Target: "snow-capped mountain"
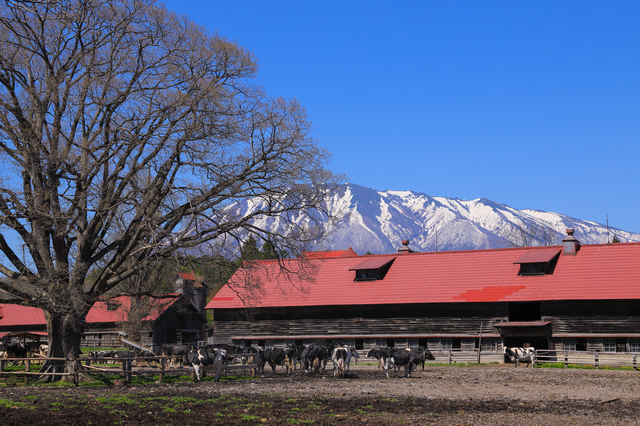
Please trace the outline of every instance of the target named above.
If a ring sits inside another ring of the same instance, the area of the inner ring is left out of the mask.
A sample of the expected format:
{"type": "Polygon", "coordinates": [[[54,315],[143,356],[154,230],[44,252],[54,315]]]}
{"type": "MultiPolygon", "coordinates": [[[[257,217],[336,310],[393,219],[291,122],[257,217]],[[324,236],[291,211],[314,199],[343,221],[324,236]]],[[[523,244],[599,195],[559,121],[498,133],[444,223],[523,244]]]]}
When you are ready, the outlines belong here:
{"type": "MultiPolygon", "coordinates": [[[[584,244],[606,243],[615,234],[621,242],[640,241],[640,235],[613,228],[593,222],[580,220],[558,213],[533,210],[520,210],[483,198],[468,201],[454,198],[436,197],[413,191],[379,191],[348,183],[340,192],[327,201],[330,212],[346,212],[345,219],[328,240],[323,242],[319,249],[337,250],[351,247],[360,255],[368,251],[377,254],[395,252],[401,245],[401,240],[408,239],[412,250],[421,252],[500,248],[510,246],[504,236],[513,235],[518,226],[528,229],[544,230],[553,245],[562,243],[567,228],[574,228],[574,236],[584,244]]],[[[252,206],[248,203],[237,207],[239,214],[251,212],[252,206]]],[[[269,226],[279,228],[279,221],[271,218],[269,226]]],[[[297,220],[305,221],[303,216],[297,220]]]]}

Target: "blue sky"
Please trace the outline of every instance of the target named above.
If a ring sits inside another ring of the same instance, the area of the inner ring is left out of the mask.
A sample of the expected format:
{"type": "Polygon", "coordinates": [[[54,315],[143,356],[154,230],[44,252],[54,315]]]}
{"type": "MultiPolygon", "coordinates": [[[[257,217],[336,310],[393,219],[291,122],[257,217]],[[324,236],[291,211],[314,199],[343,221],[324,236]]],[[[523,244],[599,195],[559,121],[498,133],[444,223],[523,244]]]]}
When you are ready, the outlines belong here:
{"type": "Polygon", "coordinates": [[[640,2],[595,2],[321,1],[217,1],[165,0],[166,7],[236,42],[254,53],[261,65],[257,81],[269,95],[297,98],[306,109],[314,126],[314,137],[333,154],[330,169],[345,174],[350,182],[380,190],[413,190],[436,196],[472,199],[483,197],[520,209],[528,208],[559,212],[576,218],[604,223],[608,214],[610,226],[640,233],[640,196],[638,191],[640,151],[640,2]]]}

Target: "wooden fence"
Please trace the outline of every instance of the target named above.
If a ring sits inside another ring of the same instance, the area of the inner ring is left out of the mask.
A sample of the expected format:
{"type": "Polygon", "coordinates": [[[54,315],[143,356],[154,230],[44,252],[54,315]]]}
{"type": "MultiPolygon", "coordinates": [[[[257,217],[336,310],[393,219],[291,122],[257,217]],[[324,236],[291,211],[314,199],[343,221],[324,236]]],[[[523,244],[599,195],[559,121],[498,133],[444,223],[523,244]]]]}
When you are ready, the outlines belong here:
{"type": "Polygon", "coordinates": [[[559,363],[564,364],[565,369],[569,364],[578,365],[585,365],[597,368],[602,366],[613,367],[631,367],[636,371],[638,368],[638,363],[639,353],[620,352],[616,353],[585,351],[538,350],[536,351],[536,363],[559,363]]]}
{"type": "MultiPolygon", "coordinates": [[[[180,376],[189,375],[195,381],[195,373],[188,368],[172,367],[168,356],[155,356],[153,357],[125,358],[111,358],[107,357],[98,359],[86,357],[77,358],[74,363],[74,371],[69,373],[40,373],[36,371],[31,371],[33,366],[47,360],[58,361],[65,361],[65,358],[11,358],[0,361],[0,377],[13,375],[24,376],[24,383],[29,384],[30,377],[47,375],[52,376],[72,377],[72,382],[78,385],[83,376],[93,374],[125,376],[124,383],[116,384],[130,384],[133,376],[158,376],[158,382],[162,382],[166,374],[180,376]],[[24,362],[22,371],[5,371],[6,363],[24,362]]],[[[229,363],[222,368],[225,374],[230,371],[247,371],[255,377],[257,368],[256,364],[246,362],[254,355],[229,355],[229,363]],[[233,364],[233,359],[240,359],[244,364],[233,364]]],[[[205,377],[208,371],[215,371],[213,366],[201,367],[201,377],[205,377]]]]}

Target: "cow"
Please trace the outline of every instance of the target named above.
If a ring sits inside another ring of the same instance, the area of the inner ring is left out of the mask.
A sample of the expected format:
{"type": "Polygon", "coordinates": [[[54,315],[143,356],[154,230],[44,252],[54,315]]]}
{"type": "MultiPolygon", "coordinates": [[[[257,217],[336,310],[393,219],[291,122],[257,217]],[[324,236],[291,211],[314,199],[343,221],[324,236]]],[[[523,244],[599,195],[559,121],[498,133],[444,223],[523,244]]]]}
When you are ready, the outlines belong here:
{"type": "Polygon", "coordinates": [[[345,372],[349,372],[349,367],[352,357],[359,358],[359,355],[356,350],[345,345],[346,346],[338,346],[334,348],[331,358],[334,366],[334,377],[337,373],[340,377],[344,377],[345,372]]]}
{"type": "Polygon", "coordinates": [[[435,356],[427,349],[421,346],[417,348],[406,349],[413,352],[416,358],[414,361],[414,365],[417,369],[417,365],[420,364],[422,365],[422,369],[424,372],[424,365],[427,360],[436,360],[435,356]]]}
{"type": "Polygon", "coordinates": [[[111,363],[113,362],[113,358],[116,352],[117,351],[92,351],[88,354],[89,358],[96,361],[100,360],[104,360],[105,363],[111,363]]]}
{"type": "Polygon", "coordinates": [[[374,358],[378,360],[378,368],[384,368],[385,365],[389,356],[389,352],[391,348],[376,348],[368,351],[367,358],[374,358]]]}
{"type": "Polygon", "coordinates": [[[300,363],[300,367],[302,370],[302,364],[301,360],[302,354],[306,347],[303,345],[291,345],[286,349],[287,355],[289,359],[289,368],[297,372],[297,364],[300,363]]]}
{"type": "MultiPolygon", "coordinates": [[[[26,358],[28,350],[23,344],[17,341],[13,341],[5,346],[5,358],[26,358]]],[[[17,365],[18,361],[13,361],[13,365],[17,365]]],[[[24,363],[24,361],[20,361],[20,362],[24,363]]]]}
{"type": "Polygon", "coordinates": [[[181,369],[183,365],[183,356],[188,352],[190,348],[185,345],[162,345],[162,356],[169,356],[170,363],[173,363],[173,361],[177,361],[181,369]]]}
{"type": "Polygon", "coordinates": [[[190,367],[191,370],[195,372],[196,380],[198,383],[200,380],[200,367],[203,366],[214,365],[216,368],[216,376],[214,380],[215,382],[219,381],[221,375],[222,369],[226,364],[228,355],[225,349],[216,348],[214,345],[208,345],[196,350],[196,349],[192,347],[183,355],[182,362],[190,367]]]}
{"type": "Polygon", "coordinates": [[[276,366],[280,365],[285,367],[286,371],[286,374],[290,374],[290,360],[288,355],[292,351],[279,348],[272,349],[267,349],[263,352],[267,363],[271,366],[272,370],[272,374],[275,375],[276,366]]]}
{"type": "Polygon", "coordinates": [[[520,362],[524,362],[527,363],[527,366],[535,364],[536,356],[535,348],[513,347],[508,347],[504,346],[503,351],[504,355],[508,356],[511,361],[515,364],[515,367],[518,367],[520,362]]]}
{"type": "Polygon", "coordinates": [[[324,371],[327,362],[330,358],[334,348],[333,344],[326,345],[316,344],[311,344],[305,348],[301,356],[301,361],[302,367],[308,374],[310,370],[316,370],[319,374],[321,365],[324,371]]]}
{"type": "Polygon", "coordinates": [[[415,364],[419,363],[419,356],[416,351],[408,349],[402,349],[390,348],[388,354],[384,368],[385,374],[389,379],[388,370],[392,367],[392,363],[397,366],[405,366],[405,377],[410,377],[411,372],[415,364]]]}
{"type": "Polygon", "coordinates": [[[264,374],[264,368],[267,362],[267,360],[264,349],[260,347],[255,347],[255,350],[254,361],[257,366],[257,369],[258,373],[264,374]]]}

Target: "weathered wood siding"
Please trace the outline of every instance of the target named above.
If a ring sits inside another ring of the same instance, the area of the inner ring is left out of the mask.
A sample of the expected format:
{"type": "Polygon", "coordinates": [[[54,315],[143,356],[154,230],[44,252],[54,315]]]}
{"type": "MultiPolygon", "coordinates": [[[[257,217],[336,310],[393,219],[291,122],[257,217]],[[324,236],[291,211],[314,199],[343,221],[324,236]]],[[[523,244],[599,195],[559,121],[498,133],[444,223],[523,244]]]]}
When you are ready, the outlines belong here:
{"type": "Polygon", "coordinates": [[[552,335],[587,335],[591,334],[598,335],[640,335],[640,301],[636,300],[628,301],[570,301],[542,302],[542,320],[551,321],[552,335]]]}
{"type": "Polygon", "coordinates": [[[477,336],[482,323],[484,335],[497,334],[497,329],[492,325],[506,319],[507,311],[506,304],[488,303],[484,304],[391,305],[281,308],[257,309],[246,312],[242,310],[214,310],[216,342],[230,342],[232,336],[263,337],[271,336],[281,338],[306,336],[310,337],[353,336],[381,336],[477,336]]]}

